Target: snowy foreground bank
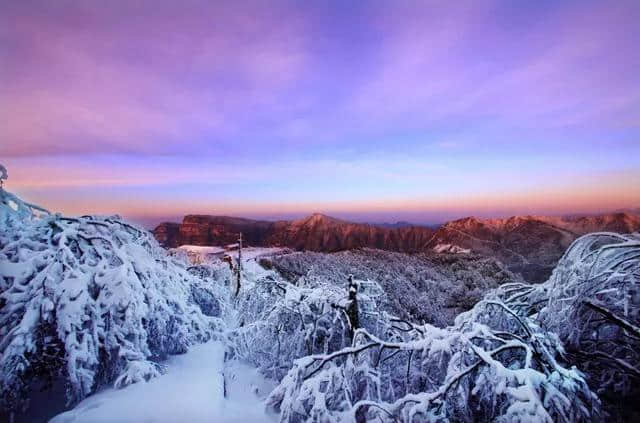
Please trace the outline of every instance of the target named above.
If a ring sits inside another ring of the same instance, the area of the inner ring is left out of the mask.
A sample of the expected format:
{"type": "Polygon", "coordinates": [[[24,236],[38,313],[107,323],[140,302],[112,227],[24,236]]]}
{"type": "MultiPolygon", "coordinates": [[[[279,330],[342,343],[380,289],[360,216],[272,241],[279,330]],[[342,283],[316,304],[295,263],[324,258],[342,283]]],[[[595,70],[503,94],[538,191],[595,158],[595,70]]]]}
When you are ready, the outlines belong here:
{"type": "Polygon", "coordinates": [[[277,420],[277,416],[267,415],[262,399],[275,387],[258,374],[257,370],[237,362],[231,362],[224,366],[224,345],[219,342],[209,342],[191,347],[186,354],[173,356],[166,362],[167,373],[151,380],[147,383],[137,383],[122,389],[107,389],[87,398],[71,410],[52,418],[51,423],[110,423],[143,422],[147,423],[200,422],[272,422],[277,420]],[[227,384],[227,398],[224,397],[223,371],[226,376],[227,384]]]}

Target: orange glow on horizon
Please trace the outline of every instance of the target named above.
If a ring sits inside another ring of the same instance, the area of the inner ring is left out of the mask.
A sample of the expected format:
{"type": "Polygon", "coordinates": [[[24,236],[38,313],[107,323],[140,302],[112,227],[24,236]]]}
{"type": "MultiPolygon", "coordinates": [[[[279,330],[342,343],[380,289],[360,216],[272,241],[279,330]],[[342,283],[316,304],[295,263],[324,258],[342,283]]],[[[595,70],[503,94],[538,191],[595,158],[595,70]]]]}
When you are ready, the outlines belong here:
{"type": "MultiPolygon", "coordinates": [[[[45,189],[43,194],[40,185],[36,187],[45,207],[69,214],[119,214],[130,217],[151,218],[192,214],[232,215],[249,217],[262,216],[304,215],[316,212],[329,214],[368,215],[438,214],[461,217],[471,215],[490,217],[501,217],[511,215],[536,214],[558,215],[572,213],[596,213],[640,206],[639,174],[633,173],[624,173],[600,179],[597,183],[570,183],[553,187],[539,188],[526,191],[513,190],[501,192],[479,192],[472,195],[451,194],[408,198],[392,197],[382,200],[356,201],[280,201],[276,200],[256,202],[235,200],[215,201],[206,198],[171,201],[170,197],[164,199],[140,197],[116,196],[103,196],[100,186],[95,187],[96,195],[77,197],[70,202],[67,197],[56,195],[57,189],[45,189]]],[[[19,186],[18,192],[25,191],[24,198],[34,201],[28,193],[35,188],[24,184],[15,184],[19,186]]]]}

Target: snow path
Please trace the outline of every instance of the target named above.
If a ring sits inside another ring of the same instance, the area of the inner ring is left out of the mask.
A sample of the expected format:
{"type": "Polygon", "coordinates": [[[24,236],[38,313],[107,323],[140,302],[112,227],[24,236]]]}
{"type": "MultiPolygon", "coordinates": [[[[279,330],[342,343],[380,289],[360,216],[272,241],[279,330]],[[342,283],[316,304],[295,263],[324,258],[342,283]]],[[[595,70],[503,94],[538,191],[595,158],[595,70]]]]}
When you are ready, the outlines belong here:
{"type": "Polygon", "coordinates": [[[72,409],[53,418],[50,423],[135,423],[214,422],[228,423],[239,422],[274,422],[277,416],[267,415],[261,399],[269,393],[274,386],[263,379],[254,368],[235,362],[229,363],[226,370],[228,397],[224,399],[223,390],[223,377],[224,345],[218,341],[192,346],[186,354],[171,357],[164,363],[167,367],[167,373],[146,383],[137,383],[122,389],[107,389],[89,397],[72,409]]]}
{"type": "MultiPolygon", "coordinates": [[[[56,416],[48,423],[173,423],[177,422],[206,423],[276,422],[279,416],[266,412],[263,399],[277,386],[275,382],[266,380],[254,367],[235,361],[224,363],[225,344],[217,341],[191,346],[186,354],[173,356],[163,363],[167,369],[166,374],[144,383],[137,383],[121,389],[109,388],[88,397],[72,409],[56,416]],[[227,398],[223,395],[223,369],[226,376],[227,398]]],[[[248,248],[243,250],[243,276],[242,289],[251,289],[256,280],[274,272],[258,265],[258,259],[262,256],[280,252],[280,248],[248,248]]],[[[225,317],[228,328],[234,328],[237,323],[236,310],[230,309],[225,317]]]]}

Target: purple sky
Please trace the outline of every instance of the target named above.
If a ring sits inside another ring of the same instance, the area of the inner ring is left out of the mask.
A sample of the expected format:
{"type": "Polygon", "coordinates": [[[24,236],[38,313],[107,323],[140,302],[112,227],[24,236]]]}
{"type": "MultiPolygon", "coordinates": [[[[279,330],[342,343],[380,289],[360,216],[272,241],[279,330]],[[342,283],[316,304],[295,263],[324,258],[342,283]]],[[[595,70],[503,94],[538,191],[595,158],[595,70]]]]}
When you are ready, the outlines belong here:
{"type": "Polygon", "coordinates": [[[593,212],[640,206],[640,1],[628,1],[284,2],[162,2],[0,1],[0,161],[9,168],[8,188],[35,202],[66,213],[116,213],[154,220],[190,213],[234,214],[258,217],[294,217],[317,211],[357,220],[436,222],[465,215],[494,216],[530,213],[593,212]]]}

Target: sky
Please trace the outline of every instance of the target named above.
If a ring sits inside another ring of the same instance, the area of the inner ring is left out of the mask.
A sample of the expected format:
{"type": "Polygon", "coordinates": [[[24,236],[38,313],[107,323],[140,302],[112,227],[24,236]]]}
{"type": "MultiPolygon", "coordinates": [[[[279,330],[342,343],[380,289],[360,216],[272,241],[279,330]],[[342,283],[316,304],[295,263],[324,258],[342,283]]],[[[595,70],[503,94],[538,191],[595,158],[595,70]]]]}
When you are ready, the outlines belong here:
{"type": "Polygon", "coordinates": [[[315,211],[357,221],[435,223],[470,215],[483,217],[522,214],[594,213],[640,206],[640,2],[636,1],[358,1],[109,1],[0,1],[0,161],[10,172],[4,187],[30,201],[67,214],[118,214],[150,224],[163,220],[176,220],[188,213],[223,214],[272,219],[300,217],[315,211]]]}

